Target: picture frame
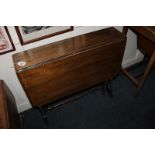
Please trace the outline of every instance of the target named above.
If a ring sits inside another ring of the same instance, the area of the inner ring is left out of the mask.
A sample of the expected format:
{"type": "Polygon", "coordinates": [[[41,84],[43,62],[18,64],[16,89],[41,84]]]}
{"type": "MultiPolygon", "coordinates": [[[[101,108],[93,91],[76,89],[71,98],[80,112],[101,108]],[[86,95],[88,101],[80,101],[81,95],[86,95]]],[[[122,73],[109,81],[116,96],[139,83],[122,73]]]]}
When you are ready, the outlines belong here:
{"type": "Polygon", "coordinates": [[[12,39],[8,30],[7,26],[0,26],[0,55],[13,51],[15,51],[15,47],[13,43],[12,39]]]}
{"type": "Polygon", "coordinates": [[[52,37],[56,35],[62,34],[73,30],[74,29],[73,26],[15,26],[16,31],[20,41],[21,45],[25,45],[31,43],[41,40],[52,37]]]}

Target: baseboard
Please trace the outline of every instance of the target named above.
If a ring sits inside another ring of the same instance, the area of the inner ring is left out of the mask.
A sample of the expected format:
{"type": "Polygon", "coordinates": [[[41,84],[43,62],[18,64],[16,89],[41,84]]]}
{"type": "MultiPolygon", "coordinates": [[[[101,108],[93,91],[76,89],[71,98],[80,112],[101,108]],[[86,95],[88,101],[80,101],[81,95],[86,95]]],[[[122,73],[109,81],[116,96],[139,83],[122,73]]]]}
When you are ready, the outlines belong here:
{"type": "Polygon", "coordinates": [[[122,65],[123,68],[126,68],[139,62],[143,60],[143,58],[136,58],[138,59],[133,59],[129,61],[124,62],[122,65]]]}
{"type": "Polygon", "coordinates": [[[122,63],[122,67],[125,68],[126,68],[137,63],[142,61],[143,60],[143,56],[139,50],[138,49],[135,57],[135,58],[125,61],[122,63]]]}
{"type": "Polygon", "coordinates": [[[23,103],[17,106],[18,112],[19,113],[23,112],[32,108],[32,107],[29,102],[24,102],[26,103],[23,103]]]}

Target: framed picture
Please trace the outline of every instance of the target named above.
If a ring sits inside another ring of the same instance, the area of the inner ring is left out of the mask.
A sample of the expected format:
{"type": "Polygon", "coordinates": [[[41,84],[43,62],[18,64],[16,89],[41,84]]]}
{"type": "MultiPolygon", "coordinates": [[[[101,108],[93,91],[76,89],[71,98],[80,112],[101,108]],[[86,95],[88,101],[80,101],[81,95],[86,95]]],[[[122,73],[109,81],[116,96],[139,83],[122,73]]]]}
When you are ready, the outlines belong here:
{"type": "Polygon", "coordinates": [[[16,50],[15,49],[15,47],[12,40],[8,30],[6,26],[0,26],[0,54],[2,54],[16,50]]]}
{"type": "Polygon", "coordinates": [[[20,40],[21,44],[23,45],[37,41],[47,38],[60,34],[71,31],[73,30],[73,26],[16,26],[15,28],[20,40]]]}

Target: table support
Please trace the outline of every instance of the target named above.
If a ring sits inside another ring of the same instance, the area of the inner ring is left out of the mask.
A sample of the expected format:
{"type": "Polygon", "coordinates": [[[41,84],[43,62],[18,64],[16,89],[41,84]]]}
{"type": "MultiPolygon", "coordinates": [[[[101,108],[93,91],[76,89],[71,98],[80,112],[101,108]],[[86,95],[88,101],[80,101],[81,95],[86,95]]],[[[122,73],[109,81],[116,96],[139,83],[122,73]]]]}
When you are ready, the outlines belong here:
{"type": "Polygon", "coordinates": [[[91,93],[94,91],[101,89],[103,85],[103,90],[104,94],[106,93],[111,97],[113,97],[112,84],[112,79],[111,79],[109,80],[108,80],[101,84],[81,92],[71,96],[65,98],[52,104],[47,105],[39,108],[39,110],[41,114],[42,119],[43,121],[47,128],[48,126],[48,124],[47,113],[52,110],[62,105],[69,103],[71,103],[71,102],[91,93]]]}
{"type": "MultiPolygon", "coordinates": [[[[154,49],[151,56],[148,64],[141,79],[142,80],[138,80],[130,74],[127,70],[127,69],[122,68],[122,73],[126,76],[127,76],[128,79],[132,82],[133,82],[133,84],[137,87],[136,94],[137,95],[138,95],[144,84],[148,76],[152,69],[154,64],[155,64],[155,49],[154,49]]],[[[127,26],[123,27],[123,29],[122,33],[127,36],[127,34],[129,27],[125,27],[127,26]]],[[[135,31],[134,32],[136,33],[137,28],[133,30],[135,31]]],[[[139,29],[138,35],[140,35],[140,31],[139,29]]],[[[148,36],[142,35],[146,37],[148,36]]]]}
{"type": "Polygon", "coordinates": [[[151,71],[151,68],[152,70],[154,63],[155,65],[155,50],[154,50],[151,57],[146,69],[144,73],[143,77],[138,86],[137,92],[139,92],[143,86],[145,81],[146,80],[148,76],[151,71]]]}

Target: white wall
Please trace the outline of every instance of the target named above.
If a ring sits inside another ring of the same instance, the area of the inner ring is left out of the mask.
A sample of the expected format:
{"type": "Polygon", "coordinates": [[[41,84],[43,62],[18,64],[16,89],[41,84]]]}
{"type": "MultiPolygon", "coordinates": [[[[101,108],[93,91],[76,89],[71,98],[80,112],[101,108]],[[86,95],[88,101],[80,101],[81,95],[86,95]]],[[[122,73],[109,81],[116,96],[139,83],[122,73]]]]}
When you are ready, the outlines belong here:
{"type": "MultiPolygon", "coordinates": [[[[16,76],[12,60],[12,55],[18,52],[19,52],[33,48],[47,44],[67,38],[75,36],[93,31],[95,31],[101,29],[106,28],[106,26],[83,26],[85,27],[79,26],[81,27],[74,27],[74,31],[66,33],[56,36],[46,39],[33,43],[27,45],[21,46],[17,35],[15,31],[14,27],[8,27],[10,33],[13,40],[13,42],[16,48],[16,51],[14,52],[8,53],[0,56],[0,79],[3,79],[7,84],[13,93],[15,97],[17,105],[18,111],[21,112],[30,108],[31,108],[31,106],[16,76]]],[[[142,56],[136,48],[136,35],[131,32],[129,32],[128,35],[128,40],[126,49],[122,65],[125,66],[125,67],[134,63],[141,60],[142,58],[142,56]]],[[[116,27],[117,29],[121,31],[122,29],[122,27],[116,27]]]]}

